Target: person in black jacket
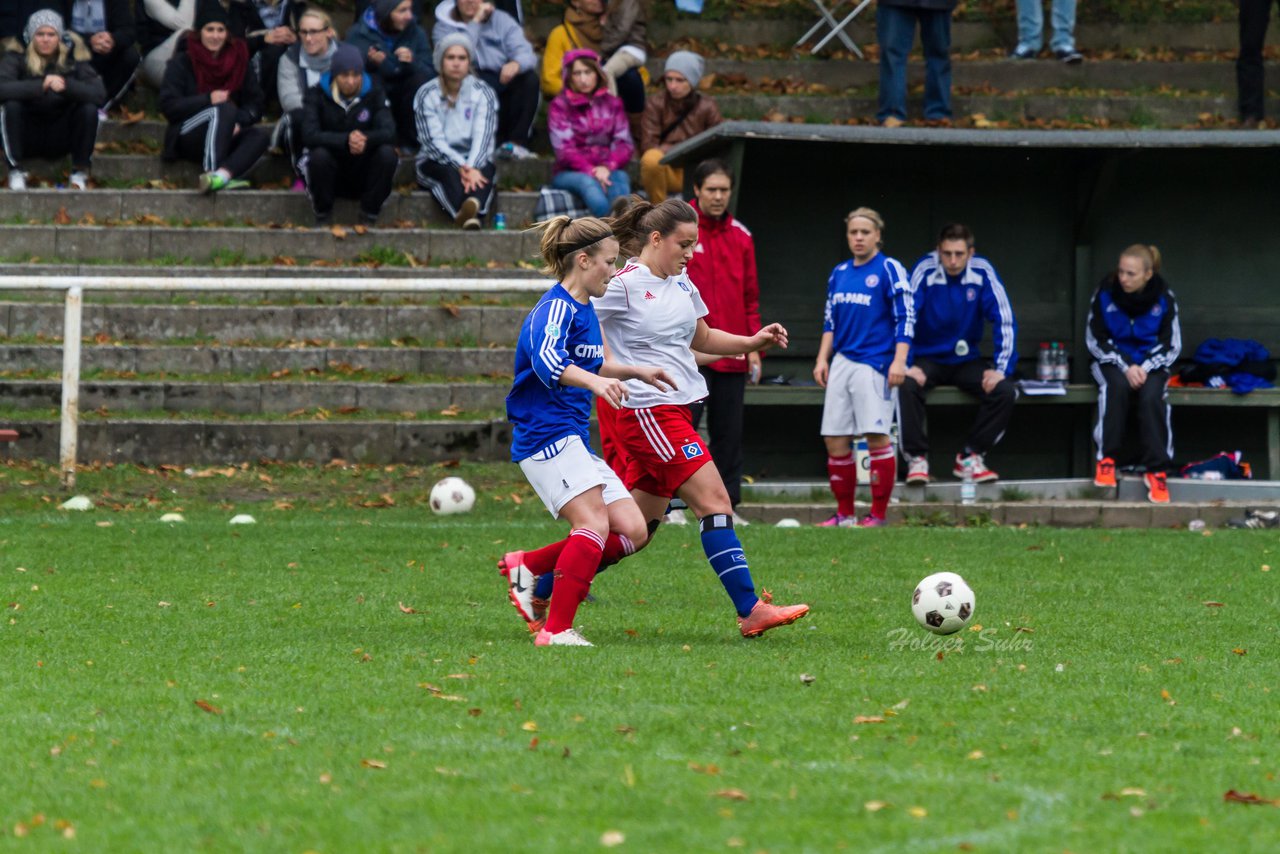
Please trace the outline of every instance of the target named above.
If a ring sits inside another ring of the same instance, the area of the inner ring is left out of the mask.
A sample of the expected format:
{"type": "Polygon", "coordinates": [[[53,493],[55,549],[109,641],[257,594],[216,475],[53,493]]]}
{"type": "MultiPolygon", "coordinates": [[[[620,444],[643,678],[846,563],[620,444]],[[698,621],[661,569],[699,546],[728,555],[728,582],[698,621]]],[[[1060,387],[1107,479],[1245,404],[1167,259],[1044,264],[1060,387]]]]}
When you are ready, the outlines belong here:
{"type": "Polygon", "coordinates": [[[302,138],[306,148],[302,164],[317,226],[324,227],[331,223],[335,195],[360,199],[360,221],[370,225],[376,224],[383,205],[391,192],[398,161],[394,147],[395,124],[380,83],[364,70],[364,58],[358,48],[341,43],[330,61],[330,70],[322,76],[319,84],[305,91],[302,121],[302,138]]]}
{"type": "Polygon", "coordinates": [[[132,84],[141,59],[137,46],[137,31],[131,0],[89,0],[85,3],[74,0],[61,0],[57,7],[50,1],[50,7],[59,8],[68,29],[82,38],[90,50],[92,64],[102,79],[108,96],[103,108],[103,114],[114,108],[123,98],[132,84]]]}
{"type": "Polygon", "coordinates": [[[30,15],[21,40],[10,40],[0,64],[0,125],[3,129],[2,141],[9,172],[8,185],[11,190],[26,190],[26,174],[21,167],[26,156],[54,157],[71,153],[72,171],[69,182],[74,189],[86,190],[98,125],[98,109],[107,97],[101,80],[91,64],[88,49],[78,35],[66,34],[61,15],[47,8],[30,15]]]}
{"type": "Polygon", "coordinates": [[[200,187],[205,193],[248,186],[248,181],[239,180],[250,171],[269,146],[269,133],[256,126],[262,115],[264,97],[250,66],[247,44],[229,34],[229,15],[217,0],[202,0],[195,17],[196,29],[180,39],[165,72],[158,103],[168,122],[163,153],[164,159],[189,159],[203,164],[200,187]]]}
{"type": "Polygon", "coordinates": [[[266,105],[277,104],[277,76],[280,59],[289,48],[298,42],[298,30],[301,17],[308,7],[302,0],[229,0],[227,7],[230,18],[229,28],[232,35],[244,40],[248,46],[253,66],[263,90],[266,105]]]}

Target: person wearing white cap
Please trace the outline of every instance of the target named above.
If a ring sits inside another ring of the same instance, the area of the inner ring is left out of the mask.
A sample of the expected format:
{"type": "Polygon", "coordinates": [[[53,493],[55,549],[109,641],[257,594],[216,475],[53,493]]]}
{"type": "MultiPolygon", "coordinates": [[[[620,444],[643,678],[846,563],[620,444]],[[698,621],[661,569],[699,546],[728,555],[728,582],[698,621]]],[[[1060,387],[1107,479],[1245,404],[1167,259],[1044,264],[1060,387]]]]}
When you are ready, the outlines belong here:
{"type": "Polygon", "coordinates": [[[98,108],[106,99],[105,87],[91,63],[88,49],[79,36],[67,33],[60,13],[45,8],[30,15],[20,42],[11,42],[0,63],[0,136],[9,170],[8,185],[11,190],[26,190],[26,176],[22,166],[29,156],[48,157],[71,155],[72,171],[69,183],[75,189],[86,190],[98,125],[98,108]]]}
{"type": "Polygon", "coordinates": [[[704,75],[704,59],[692,51],[675,51],[667,58],[663,78],[663,89],[648,99],[641,122],[640,142],[641,146],[640,181],[651,201],[658,203],[683,189],[683,169],[664,165],[660,161],[672,147],[721,123],[723,119],[713,98],[699,92],[698,87],[704,75]]]}

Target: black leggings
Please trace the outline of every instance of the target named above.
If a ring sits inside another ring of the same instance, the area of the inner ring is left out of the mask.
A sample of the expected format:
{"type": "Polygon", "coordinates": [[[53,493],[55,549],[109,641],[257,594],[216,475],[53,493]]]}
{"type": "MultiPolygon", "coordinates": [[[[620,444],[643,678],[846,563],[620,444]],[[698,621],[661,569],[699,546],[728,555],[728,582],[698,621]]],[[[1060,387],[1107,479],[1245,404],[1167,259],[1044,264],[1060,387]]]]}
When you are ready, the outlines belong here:
{"type": "Polygon", "coordinates": [[[482,188],[468,194],[463,188],[458,168],[452,164],[429,159],[418,160],[416,167],[419,184],[428,190],[451,218],[456,217],[459,209],[465,199],[470,196],[476,198],[479,203],[479,216],[483,218],[488,213],[494,188],[495,164],[491,162],[480,168],[481,173],[488,179],[488,183],[482,188]]]}
{"type": "Polygon", "coordinates": [[[240,128],[239,134],[235,132],[237,106],[228,101],[200,111],[183,122],[177,145],[179,157],[200,163],[202,171],[211,172],[219,168],[224,169],[234,178],[243,177],[253,168],[269,147],[270,135],[261,127],[240,128]]]}
{"type": "Polygon", "coordinates": [[[70,153],[73,169],[89,172],[98,128],[97,105],[90,103],[75,104],[56,112],[33,111],[25,101],[9,101],[0,106],[0,127],[5,157],[10,169],[20,169],[24,159],[28,157],[58,157],[70,153]]]}

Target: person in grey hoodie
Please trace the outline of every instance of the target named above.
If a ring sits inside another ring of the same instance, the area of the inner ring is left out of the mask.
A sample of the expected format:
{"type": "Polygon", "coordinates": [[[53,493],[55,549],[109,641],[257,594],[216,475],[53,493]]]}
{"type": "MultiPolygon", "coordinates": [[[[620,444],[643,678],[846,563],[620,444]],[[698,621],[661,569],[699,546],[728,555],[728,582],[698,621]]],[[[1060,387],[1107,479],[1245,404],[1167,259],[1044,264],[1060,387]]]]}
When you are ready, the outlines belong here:
{"type": "Polygon", "coordinates": [[[467,33],[476,49],[474,73],[490,86],[497,95],[499,107],[497,141],[507,155],[518,157],[532,156],[528,150],[540,101],[539,64],[533,48],[516,19],[485,0],[442,0],[435,9],[436,23],[432,34],[436,43],[451,33],[467,33]]]}
{"type": "Polygon", "coordinates": [[[313,9],[304,13],[299,20],[299,40],[288,48],[280,60],[277,71],[277,92],[283,114],[275,131],[275,142],[282,147],[293,165],[297,176],[294,189],[298,191],[304,189],[299,163],[302,154],[301,122],[306,90],[318,84],[325,73],[329,72],[332,57],[339,46],[331,19],[323,10],[313,9]]]}
{"type": "Polygon", "coordinates": [[[444,210],[465,230],[478,230],[493,198],[495,131],[497,107],[496,97],[487,84],[471,73],[474,51],[470,38],[463,33],[453,33],[437,41],[432,57],[439,75],[418,91],[414,105],[421,148],[416,163],[418,183],[433,195],[444,210]]]}

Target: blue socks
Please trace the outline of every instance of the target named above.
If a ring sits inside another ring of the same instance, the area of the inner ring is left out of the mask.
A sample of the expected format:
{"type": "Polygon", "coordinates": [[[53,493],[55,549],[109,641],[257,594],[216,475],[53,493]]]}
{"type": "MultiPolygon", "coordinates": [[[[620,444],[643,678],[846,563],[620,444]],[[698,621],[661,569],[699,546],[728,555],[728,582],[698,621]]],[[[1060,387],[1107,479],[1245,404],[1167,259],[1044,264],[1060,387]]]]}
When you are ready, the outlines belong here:
{"type": "Polygon", "coordinates": [[[708,560],[732,601],[739,616],[747,617],[759,599],[754,592],[754,585],[740,541],[733,527],[732,514],[712,514],[700,520],[701,543],[708,560]]]}
{"type": "Polygon", "coordinates": [[[554,585],[554,572],[549,572],[537,577],[534,589],[534,597],[546,600],[551,598],[554,585]]]}

